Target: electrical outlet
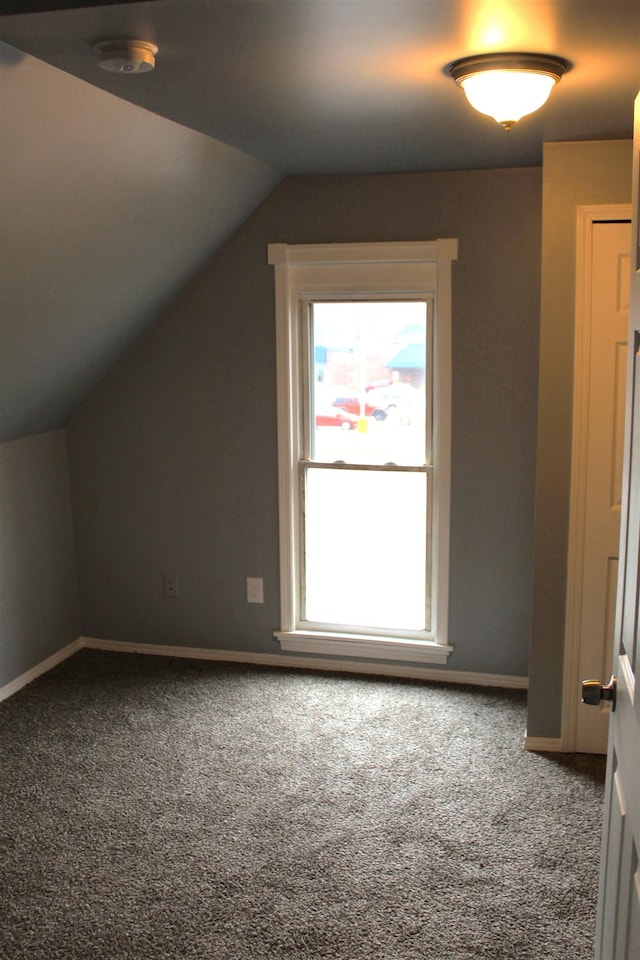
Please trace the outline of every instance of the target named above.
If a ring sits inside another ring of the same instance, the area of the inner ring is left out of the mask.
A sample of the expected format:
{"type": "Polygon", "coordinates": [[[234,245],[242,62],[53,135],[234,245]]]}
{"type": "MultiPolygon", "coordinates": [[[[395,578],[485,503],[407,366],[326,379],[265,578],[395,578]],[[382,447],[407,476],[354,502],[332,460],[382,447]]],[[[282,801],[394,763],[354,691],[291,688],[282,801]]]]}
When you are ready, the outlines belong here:
{"type": "Polygon", "coordinates": [[[177,598],[179,595],[178,579],[177,574],[164,573],[164,593],[166,598],[177,598]]]}
{"type": "Polygon", "coordinates": [[[246,581],[247,597],[247,603],[264,603],[263,586],[263,579],[261,578],[248,577],[246,581]]]}

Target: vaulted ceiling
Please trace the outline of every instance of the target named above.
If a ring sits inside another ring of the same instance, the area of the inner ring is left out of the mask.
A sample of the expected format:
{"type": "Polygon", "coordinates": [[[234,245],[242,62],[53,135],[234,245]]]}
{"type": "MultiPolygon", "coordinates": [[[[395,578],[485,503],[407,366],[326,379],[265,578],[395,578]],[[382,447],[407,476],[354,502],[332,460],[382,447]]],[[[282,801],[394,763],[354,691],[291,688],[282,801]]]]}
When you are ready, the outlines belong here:
{"type": "Polygon", "coordinates": [[[225,0],[151,0],[125,3],[35,0],[27,14],[19,0],[0,1],[0,441],[61,426],[185,284],[285,174],[386,172],[540,165],[543,141],[630,138],[633,100],[640,82],[640,8],[636,0],[225,0]],[[446,65],[459,56],[508,49],[558,54],[573,64],[544,109],[507,132],[471,109],[448,75],[446,65]],[[154,72],[138,75],[112,75],[99,69],[94,48],[97,41],[127,37],[148,40],[160,47],[154,72]]]}

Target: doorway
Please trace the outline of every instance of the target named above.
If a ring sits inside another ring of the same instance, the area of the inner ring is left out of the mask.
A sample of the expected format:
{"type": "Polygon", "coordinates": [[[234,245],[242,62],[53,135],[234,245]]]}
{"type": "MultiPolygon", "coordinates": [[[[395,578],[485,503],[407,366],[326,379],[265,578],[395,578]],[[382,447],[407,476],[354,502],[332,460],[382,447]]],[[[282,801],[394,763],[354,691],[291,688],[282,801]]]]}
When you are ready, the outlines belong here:
{"type": "Polygon", "coordinates": [[[630,207],[626,205],[578,207],[572,473],[566,621],[562,749],[588,753],[607,753],[608,708],[586,708],[580,701],[580,679],[607,675],[611,663],[617,575],[629,298],[630,207]]]}

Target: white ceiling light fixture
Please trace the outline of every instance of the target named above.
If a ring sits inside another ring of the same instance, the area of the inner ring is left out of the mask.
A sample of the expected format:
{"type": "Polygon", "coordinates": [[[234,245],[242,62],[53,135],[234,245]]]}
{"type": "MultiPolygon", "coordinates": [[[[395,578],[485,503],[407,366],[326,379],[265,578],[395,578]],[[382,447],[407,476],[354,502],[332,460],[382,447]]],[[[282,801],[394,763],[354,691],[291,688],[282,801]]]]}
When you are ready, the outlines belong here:
{"type": "Polygon", "coordinates": [[[144,73],[153,70],[155,65],[155,57],[158,52],[158,47],[154,44],[146,41],[134,40],[112,40],[98,43],[95,48],[98,54],[100,67],[108,72],[129,74],[134,73],[144,73]]]}
{"type": "Polygon", "coordinates": [[[456,85],[461,86],[470,104],[478,111],[492,117],[508,131],[522,117],[534,112],[546,102],[553,88],[570,68],[570,62],[562,58],[550,55],[526,53],[498,53],[466,57],[455,61],[447,67],[456,85]]]}

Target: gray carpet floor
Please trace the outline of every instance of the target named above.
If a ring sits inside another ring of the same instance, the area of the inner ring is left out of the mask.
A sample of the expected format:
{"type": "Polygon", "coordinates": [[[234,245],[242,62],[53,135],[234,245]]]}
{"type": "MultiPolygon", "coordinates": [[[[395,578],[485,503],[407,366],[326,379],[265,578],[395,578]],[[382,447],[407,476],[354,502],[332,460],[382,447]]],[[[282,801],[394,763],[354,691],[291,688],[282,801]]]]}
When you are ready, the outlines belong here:
{"type": "Polygon", "coordinates": [[[419,960],[592,960],[605,758],[528,753],[523,750],[526,698],[518,692],[83,651],[0,705],[0,960],[419,960]]]}

